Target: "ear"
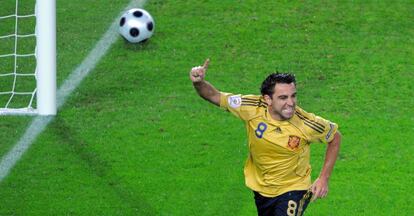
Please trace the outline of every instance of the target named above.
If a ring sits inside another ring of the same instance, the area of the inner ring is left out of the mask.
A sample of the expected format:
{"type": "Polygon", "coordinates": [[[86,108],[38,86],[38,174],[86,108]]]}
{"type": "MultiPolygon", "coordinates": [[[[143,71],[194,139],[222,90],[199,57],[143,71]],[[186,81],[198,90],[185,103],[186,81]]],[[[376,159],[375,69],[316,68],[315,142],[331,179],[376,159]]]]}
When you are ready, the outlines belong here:
{"type": "Polygon", "coordinates": [[[270,96],[268,95],[264,95],[264,99],[268,106],[271,106],[272,102],[272,100],[270,96]]]}

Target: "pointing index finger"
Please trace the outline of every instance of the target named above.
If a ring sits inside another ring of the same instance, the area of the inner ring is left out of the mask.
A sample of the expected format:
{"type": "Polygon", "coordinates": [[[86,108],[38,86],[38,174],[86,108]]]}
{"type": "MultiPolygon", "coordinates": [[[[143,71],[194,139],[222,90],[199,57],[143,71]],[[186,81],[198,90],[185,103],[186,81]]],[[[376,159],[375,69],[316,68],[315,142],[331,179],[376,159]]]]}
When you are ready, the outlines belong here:
{"type": "Polygon", "coordinates": [[[208,67],[208,63],[209,65],[210,60],[211,59],[207,58],[204,63],[203,66],[203,68],[207,69],[208,67]]]}

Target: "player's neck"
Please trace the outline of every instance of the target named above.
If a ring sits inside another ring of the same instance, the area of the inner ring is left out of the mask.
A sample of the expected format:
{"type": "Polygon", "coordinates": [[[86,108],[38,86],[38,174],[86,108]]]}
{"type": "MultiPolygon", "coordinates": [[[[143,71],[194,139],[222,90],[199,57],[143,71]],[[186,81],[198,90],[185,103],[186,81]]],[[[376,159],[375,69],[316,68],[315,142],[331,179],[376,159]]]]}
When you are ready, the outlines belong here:
{"type": "Polygon", "coordinates": [[[279,121],[285,121],[289,119],[287,119],[283,118],[280,114],[274,111],[270,105],[268,108],[268,112],[272,120],[279,121]]]}

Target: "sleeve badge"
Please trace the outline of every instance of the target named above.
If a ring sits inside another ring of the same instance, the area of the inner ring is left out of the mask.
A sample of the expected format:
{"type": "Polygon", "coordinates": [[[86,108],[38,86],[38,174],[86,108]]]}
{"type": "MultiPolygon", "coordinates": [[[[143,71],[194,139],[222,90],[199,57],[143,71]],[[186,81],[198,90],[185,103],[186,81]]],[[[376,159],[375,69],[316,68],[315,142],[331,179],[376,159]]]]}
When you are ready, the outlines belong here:
{"type": "Polygon", "coordinates": [[[242,103],[241,96],[239,95],[232,95],[234,96],[230,96],[228,99],[228,102],[229,106],[233,108],[237,108],[241,106],[241,101],[242,103]]]}

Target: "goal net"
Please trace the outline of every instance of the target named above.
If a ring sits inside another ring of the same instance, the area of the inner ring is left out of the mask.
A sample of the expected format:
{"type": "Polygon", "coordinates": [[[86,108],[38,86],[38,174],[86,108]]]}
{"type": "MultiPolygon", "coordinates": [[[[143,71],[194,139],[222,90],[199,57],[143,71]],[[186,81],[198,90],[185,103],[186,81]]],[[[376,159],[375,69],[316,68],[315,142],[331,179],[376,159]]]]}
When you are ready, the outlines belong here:
{"type": "Polygon", "coordinates": [[[0,9],[0,115],[14,115],[18,114],[25,115],[56,115],[56,19],[55,0],[8,0],[2,1],[0,9]]]}

